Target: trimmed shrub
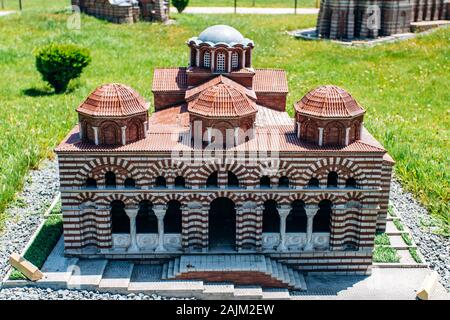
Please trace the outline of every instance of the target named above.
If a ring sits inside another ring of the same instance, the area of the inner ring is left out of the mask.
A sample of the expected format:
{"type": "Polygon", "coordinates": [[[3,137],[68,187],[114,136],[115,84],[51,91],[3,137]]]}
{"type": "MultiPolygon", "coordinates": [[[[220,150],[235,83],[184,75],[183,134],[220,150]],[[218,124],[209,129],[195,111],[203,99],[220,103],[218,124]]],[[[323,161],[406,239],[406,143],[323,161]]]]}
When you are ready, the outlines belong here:
{"type": "Polygon", "coordinates": [[[65,92],[70,81],[79,77],[84,69],[91,61],[90,53],[86,48],[82,48],[71,44],[50,44],[37,49],[35,52],[37,70],[41,73],[42,79],[50,84],[54,89],[56,93],[61,93],[65,92]]]}
{"type": "Polygon", "coordinates": [[[172,0],[172,2],[173,6],[177,9],[178,13],[182,13],[187,6],[188,6],[189,0],[172,0]]]}

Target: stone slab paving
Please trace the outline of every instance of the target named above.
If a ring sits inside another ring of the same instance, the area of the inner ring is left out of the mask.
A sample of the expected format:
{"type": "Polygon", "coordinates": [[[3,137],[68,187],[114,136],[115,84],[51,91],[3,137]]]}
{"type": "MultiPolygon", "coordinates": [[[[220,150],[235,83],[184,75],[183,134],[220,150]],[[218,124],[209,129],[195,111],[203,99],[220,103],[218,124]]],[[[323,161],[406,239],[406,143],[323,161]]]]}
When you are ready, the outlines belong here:
{"type": "Polygon", "coordinates": [[[0,17],[3,16],[5,16],[15,13],[15,11],[0,11],[0,17]]]}
{"type": "Polygon", "coordinates": [[[73,289],[80,289],[93,290],[97,289],[100,282],[108,260],[94,260],[84,259],[77,262],[76,268],[73,269],[72,275],[69,280],[68,284],[68,288],[73,289]]]}
{"type": "Polygon", "coordinates": [[[133,263],[126,261],[109,261],[102,276],[102,278],[99,284],[99,290],[106,290],[111,292],[120,291],[126,291],[128,288],[134,265],[133,263]]]}
{"type": "Polygon", "coordinates": [[[397,228],[392,220],[388,220],[386,223],[386,228],[385,233],[389,235],[399,235],[403,232],[397,229],[397,228]]]}
{"type": "Polygon", "coordinates": [[[398,254],[400,258],[400,263],[403,264],[415,264],[416,262],[410,254],[408,249],[404,249],[400,250],[397,250],[398,254]]]}
{"type": "MultiPolygon", "coordinates": [[[[244,7],[237,7],[236,13],[241,14],[295,14],[295,8],[266,8],[244,7]]],[[[234,7],[187,7],[182,13],[189,14],[234,14],[234,7]]],[[[296,14],[302,15],[313,14],[318,14],[319,10],[318,8],[297,8],[296,14]]],[[[176,8],[172,7],[170,9],[173,14],[177,12],[176,8]]]]}
{"type": "Polygon", "coordinates": [[[45,275],[45,278],[37,282],[42,285],[46,285],[52,287],[61,285],[66,284],[69,280],[76,265],[79,259],[75,258],[64,258],[64,241],[62,236],[57,244],[47,259],[43,266],[41,270],[45,275]]]}
{"type": "MultiPolygon", "coordinates": [[[[323,299],[352,300],[365,300],[369,299],[380,300],[408,300],[415,299],[416,293],[421,286],[426,276],[431,270],[424,268],[409,268],[405,269],[397,268],[373,268],[371,276],[310,275],[305,277],[308,288],[308,292],[299,292],[291,293],[291,299],[296,300],[319,300],[323,299]]],[[[450,295],[439,282],[431,296],[431,300],[450,300],[450,295]]]]}
{"type": "Polygon", "coordinates": [[[396,249],[402,249],[410,247],[405,243],[400,235],[391,235],[390,237],[389,235],[390,245],[390,246],[396,249]]]}
{"type": "Polygon", "coordinates": [[[235,298],[238,299],[262,299],[263,295],[263,291],[261,287],[257,286],[235,286],[234,293],[235,298]]]}

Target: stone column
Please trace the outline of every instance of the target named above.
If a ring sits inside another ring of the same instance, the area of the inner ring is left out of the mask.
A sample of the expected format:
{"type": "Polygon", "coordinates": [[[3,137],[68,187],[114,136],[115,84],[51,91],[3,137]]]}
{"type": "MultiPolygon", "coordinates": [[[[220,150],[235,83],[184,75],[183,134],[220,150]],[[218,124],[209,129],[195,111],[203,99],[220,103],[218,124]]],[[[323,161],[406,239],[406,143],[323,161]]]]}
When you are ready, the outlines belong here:
{"type": "Polygon", "coordinates": [[[215,52],[213,49],[211,52],[211,59],[210,63],[211,67],[211,72],[214,72],[215,66],[215,52]]]}
{"type": "Polygon", "coordinates": [[[228,73],[231,72],[232,68],[231,65],[231,61],[232,55],[231,51],[229,51],[227,52],[228,56],[228,67],[227,69],[228,73]]]}
{"type": "Polygon", "coordinates": [[[122,145],[125,145],[126,143],[126,128],[127,128],[126,126],[122,126],[121,129],[122,145]]]}
{"type": "Polygon", "coordinates": [[[79,135],[80,139],[84,139],[84,135],[82,123],[79,123],[79,135]]]}
{"type": "Polygon", "coordinates": [[[346,128],[345,143],[346,147],[349,143],[350,129],[349,127],[347,128],[346,128]]]}
{"type": "Polygon", "coordinates": [[[323,145],[323,134],[324,128],[318,128],[319,130],[319,139],[318,143],[320,147],[321,146],[323,145]]]}
{"type": "Polygon", "coordinates": [[[147,137],[148,133],[148,121],[145,121],[144,124],[144,137],[147,137]]]}
{"type": "Polygon", "coordinates": [[[213,128],[209,127],[207,129],[207,140],[208,144],[211,143],[212,135],[212,129],[213,128]]]}
{"type": "Polygon", "coordinates": [[[129,252],[138,252],[139,248],[137,244],[136,220],[137,214],[139,209],[136,207],[126,208],[126,213],[129,218],[130,222],[130,237],[131,241],[130,245],[127,250],[129,252]]]}
{"type": "Polygon", "coordinates": [[[158,245],[155,251],[156,252],[165,252],[166,250],[164,246],[164,217],[166,213],[167,207],[167,205],[156,205],[152,208],[157,218],[158,224],[158,245]]]}
{"type": "Polygon", "coordinates": [[[245,65],[246,61],[246,57],[245,59],[246,54],[246,50],[243,50],[242,52],[241,67],[243,68],[247,67],[245,65]]]}
{"type": "Polygon", "coordinates": [[[234,144],[237,145],[239,144],[239,127],[235,127],[237,128],[234,128],[234,144]]]}
{"type": "Polygon", "coordinates": [[[300,140],[301,132],[301,123],[299,122],[297,122],[297,129],[296,127],[297,131],[297,136],[300,140]]]}
{"type": "Polygon", "coordinates": [[[94,132],[94,142],[96,146],[97,144],[98,146],[99,142],[98,127],[92,127],[92,128],[94,132]]]}
{"type": "Polygon", "coordinates": [[[289,214],[291,209],[289,205],[281,205],[276,209],[278,209],[278,213],[280,217],[280,242],[277,248],[277,251],[287,251],[287,248],[285,244],[286,238],[286,219],[289,214]]]}
{"type": "Polygon", "coordinates": [[[315,206],[306,206],[305,209],[307,217],[307,226],[306,243],[304,249],[304,251],[310,251],[314,249],[313,238],[312,239],[313,231],[313,220],[318,210],[318,206],[314,205],[315,206]]]}
{"type": "Polygon", "coordinates": [[[200,67],[200,51],[197,47],[196,52],[196,66],[199,67],[200,67]]]}

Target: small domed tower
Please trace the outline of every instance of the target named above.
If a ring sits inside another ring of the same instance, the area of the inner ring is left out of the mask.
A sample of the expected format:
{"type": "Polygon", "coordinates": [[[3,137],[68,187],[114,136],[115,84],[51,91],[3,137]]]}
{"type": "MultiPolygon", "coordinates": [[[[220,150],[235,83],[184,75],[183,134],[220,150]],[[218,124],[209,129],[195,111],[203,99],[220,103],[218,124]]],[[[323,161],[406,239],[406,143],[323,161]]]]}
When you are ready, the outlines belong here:
{"type": "Polygon", "coordinates": [[[92,143],[96,145],[123,145],[143,139],[146,135],[148,123],[148,105],[140,95],[130,87],[120,84],[113,83],[100,86],[93,92],[88,97],[76,110],[79,115],[80,138],[85,142],[92,143]]]}
{"type": "Polygon", "coordinates": [[[309,92],[299,101],[295,105],[296,132],[299,139],[305,142],[322,146],[345,146],[354,142],[360,138],[363,125],[363,119],[365,111],[351,95],[343,89],[336,86],[328,85],[319,87],[309,92]]]}
{"type": "Polygon", "coordinates": [[[251,68],[251,64],[252,50],[254,46],[253,41],[246,38],[235,28],[225,25],[214,25],[204,30],[198,37],[194,37],[188,40],[188,45],[190,48],[190,66],[203,68],[209,70],[214,73],[229,73],[235,70],[246,68],[251,68]]]}
{"type": "Polygon", "coordinates": [[[186,96],[190,122],[191,137],[196,141],[200,141],[208,143],[214,142],[219,145],[221,143],[215,139],[221,138],[223,145],[230,146],[235,145],[253,138],[254,134],[253,131],[257,112],[256,103],[256,97],[254,92],[223,76],[220,76],[200,86],[187,91],[186,96]]]}

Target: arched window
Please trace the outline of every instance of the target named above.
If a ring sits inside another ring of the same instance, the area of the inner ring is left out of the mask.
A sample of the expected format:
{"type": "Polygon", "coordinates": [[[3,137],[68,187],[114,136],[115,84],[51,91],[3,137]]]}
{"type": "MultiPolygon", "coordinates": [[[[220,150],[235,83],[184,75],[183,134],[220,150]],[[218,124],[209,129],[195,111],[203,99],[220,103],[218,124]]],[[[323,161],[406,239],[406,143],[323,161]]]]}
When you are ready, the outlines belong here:
{"type": "Polygon", "coordinates": [[[331,221],[332,205],[331,201],[327,200],[322,200],[319,204],[319,209],[313,220],[313,232],[330,232],[331,228],[331,221]]]}
{"type": "Polygon", "coordinates": [[[175,179],[174,183],[175,187],[180,188],[185,188],[185,181],[184,177],[180,176],[177,176],[175,179]]]}
{"type": "Polygon", "coordinates": [[[320,187],[319,180],[316,178],[311,178],[308,183],[308,188],[318,188],[320,187]]]}
{"type": "Polygon", "coordinates": [[[284,176],[283,176],[279,178],[279,182],[278,184],[279,188],[289,188],[289,181],[288,177],[284,176]]]}
{"type": "Polygon", "coordinates": [[[204,53],[203,60],[203,66],[207,68],[210,68],[211,66],[211,55],[209,51],[205,51],[204,53]]]}
{"type": "Polygon", "coordinates": [[[161,176],[158,176],[155,180],[155,187],[160,188],[166,188],[167,186],[165,177],[161,176]]]}
{"type": "Polygon", "coordinates": [[[263,232],[279,232],[280,230],[280,219],[277,208],[277,202],[273,200],[269,200],[264,203],[263,218],[263,232]]]}
{"type": "Polygon", "coordinates": [[[286,232],[294,233],[305,232],[306,232],[307,220],[306,212],[304,208],[305,205],[303,201],[299,200],[297,200],[292,203],[292,209],[286,219],[286,232]]]}
{"type": "Polygon", "coordinates": [[[207,180],[206,185],[208,187],[213,188],[217,188],[218,186],[218,172],[216,171],[212,173],[211,173],[207,180]]]}
{"type": "Polygon", "coordinates": [[[239,187],[239,181],[237,177],[233,172],[229,171],[228,172],[228,184],[227,182],[228,187],[239,187]]]}
{"type": "Polygon", "coordinates": [[[111,215],[112,233],[130,233],[130,221],[125,211],[125,206],[123,202],[119,200],[116,200],[111,203],[111,215]]]}
{"type": "Polygon", "coordinates": [[[100,132],[101,130],[102,143],[110,145],[119,144],[119,137],[118,128],[116,124],[112,123],[107,123],[102,126],[100,132]]]}
{"type": "Polygon", "coordinates": [[[116,176],[112,171],[108,171],[105,175],[105,187],[108,188],[116,188],[116,176]]]}
{"type": "Polygon", "coordinates": [[[306,121],[304,125],[302,125],[303,137],[304,140],[309,143],[318,143],[318,128],[315,122],[310,121],[306,121]]]}
{"type": "Polygon", "coordinates": [[[97,184],[96,180],[92,178],[88,178],[87,180],[86,178],[85,186],[86,188],[93,189],[97,188],[97,184]]]}
{"type": "Polygon", "coordinates": [[[269,188],[271,187],[271,183],[270,178],[269,176],[263,176],[262,178],[261,176],[260,183],[260,188],[269,188]]]}
{"type": "Polygon", "coordinates": [[[327,187],[330,188],[334,188],[338,186],[338,175],[335,171],[331,171],[328,175],[327,182],[327,187]]]}
{"type": "Polygon", "coordinates": [[[135,180],[132,178],[128,178],[126,179],[125,179],[124,183],[124,187],[127,188],[134,188],[136,187],[135,180]]]}
{"type": "Polygon", "coordinates": [[[168,207],[166,213],[164,217],[164,232],[167,233],[181,233],[182,227],[182,218],[181,205],[180,201],[172,200],[168,202],[168,207]]]}
{"type": "Polygon", "coordinates": [[[238,52],[233,52],[232,55],[232,67],[233,69],[237,69],[239,66],[239,56],[238,52]]]}
{"type": "Polygon", "coordinates": [[[216,70],[219,72],[224,72],[225,70],[226,65],[225,62],[226,57],[224,53],[223,52],[219,52],[217,55],[217,61],[216,70]]]}
{"type": "Polygon", "coordinates": [[[351,177],[346,180],[346,185],[345,183],[346,188],[357,188],[357,183],[355,179],[351,177]]]}
{"type": "Polygon", "coordinates": [[[153,205],[150,201],[144,200],[139,203],[139,210],[136,219],[136,233],[158,233],[157,218],[152,209],[153,205]]]}
{"type": "Polygon", "coordinates": [[[130,142],[134,142],[140,139],[140,127],[138,123],[134,122],[127,125],[127,141],[130,142]]]}

